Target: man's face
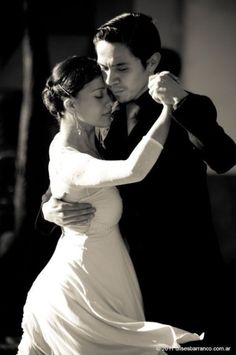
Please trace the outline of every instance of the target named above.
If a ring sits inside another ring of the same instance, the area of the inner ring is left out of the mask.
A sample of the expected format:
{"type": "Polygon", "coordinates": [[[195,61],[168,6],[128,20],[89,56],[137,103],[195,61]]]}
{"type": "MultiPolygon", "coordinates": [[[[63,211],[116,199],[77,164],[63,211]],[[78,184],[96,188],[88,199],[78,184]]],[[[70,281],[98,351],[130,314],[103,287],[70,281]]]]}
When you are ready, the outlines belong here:
{"type": "Polygon", "coordinates": [[[137,98],[145,91],[147,90],[148,79],[149,73],[147,69],[143,67],[141,60],[133,55],[127,46],[120,43],[111,43],[101,39],[96,45],[97,61],[102,70],[104,79],[109,88],[112,92],[117,100],[122,103],[128,102],[137,98]]]}

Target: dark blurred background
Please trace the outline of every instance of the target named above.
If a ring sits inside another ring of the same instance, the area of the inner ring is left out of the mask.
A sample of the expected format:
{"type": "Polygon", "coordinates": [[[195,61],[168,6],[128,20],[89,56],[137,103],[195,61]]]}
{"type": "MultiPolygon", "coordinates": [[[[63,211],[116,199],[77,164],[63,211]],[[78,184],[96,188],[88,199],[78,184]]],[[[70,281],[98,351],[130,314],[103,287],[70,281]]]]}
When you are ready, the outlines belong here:
{"type": "MultiPolygon", "coordinates": [[[[236,2],[232,0],[99,0],[68,0],[64,2],[53,0],[34,1],[30,0],[1,1],[0,10],[0,150],[0,344],[0,353],[6,354],[14,348],[14,337],[20,336],[20,323],[26,294],[34,278],[46,263],[52,252],[56,242],[56,237],[40,235],[35,231],[34,223],[41,201],[41,197],[48,185],[47,165],[48,161],[48,146],[57,129],[52,118],[48,115],[41,102],[41,91],[50,70],[55,64],[70,55],[76,54],[93,56],[92,34],[95,28],[110,18],[123,12],[136,11],[148,14],[155,18],[165,49],[163,53],[162,69],[172,71],[179,75],[185,88],[190,91],[207,95],[214,101],[218,112],[218,121],[232,138],[236,140],[235,106],[236,52],[236,2]]],[[[214,220],[224,258],[231,271],[235,271],[236,248],[236,168],[223,175],[217,175],[209,169],[208,177],[214,220]]]]}

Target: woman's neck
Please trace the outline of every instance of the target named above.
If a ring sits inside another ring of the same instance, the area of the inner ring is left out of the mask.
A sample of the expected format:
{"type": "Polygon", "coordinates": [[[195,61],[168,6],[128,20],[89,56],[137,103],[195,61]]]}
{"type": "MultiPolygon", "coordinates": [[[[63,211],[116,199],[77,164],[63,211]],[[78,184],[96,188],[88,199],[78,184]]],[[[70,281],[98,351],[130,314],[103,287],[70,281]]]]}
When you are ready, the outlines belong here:
{"type": "Polygon", "coordinates": [[[82,153],[86,153],[96,157],[100,156],[99,155],[96,147],[95,138],[95,129],[96,128],[92,127],[88,130],[85,129],[80,132],[78,132],[76,128],[73,126],[68,127],[62,124],[60,129],[60,133],[61,139],[63,146],[71,147],[77,150],[82,153]]]}

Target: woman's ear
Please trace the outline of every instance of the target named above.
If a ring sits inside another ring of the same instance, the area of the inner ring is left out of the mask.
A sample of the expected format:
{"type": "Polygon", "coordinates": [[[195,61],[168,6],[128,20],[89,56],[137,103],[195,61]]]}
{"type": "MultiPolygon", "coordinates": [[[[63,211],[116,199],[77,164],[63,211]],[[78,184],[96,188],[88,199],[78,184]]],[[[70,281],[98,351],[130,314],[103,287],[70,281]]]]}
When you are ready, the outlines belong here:
{"type": "Polygon", "coordinates": [[[68,112],[73,113],[74,107],[73,100],[72,102],[71,98],[66,98],[63,102],[64,107],[68,112]]]}
{"type": "Polygon", "coordinates": [[[160,62],[161,58],[161,54],[159,52],[155,52],[147,61],[147,70],[148,70],[150,75],[154,74],[155,71],[160,62]]]}

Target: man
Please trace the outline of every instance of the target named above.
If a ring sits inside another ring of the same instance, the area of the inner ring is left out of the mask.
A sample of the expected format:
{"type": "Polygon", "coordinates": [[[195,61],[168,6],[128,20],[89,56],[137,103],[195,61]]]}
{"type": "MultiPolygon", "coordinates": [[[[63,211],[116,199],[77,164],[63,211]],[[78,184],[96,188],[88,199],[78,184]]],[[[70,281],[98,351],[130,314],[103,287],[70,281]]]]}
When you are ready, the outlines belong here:
{"type": "MultiPolygon", "coordinates": [[[[131,13],[118,16],[100,27],[95,34],[94,43],[98,62],[103,72],[106,83],[119,104],[114,112],[114,119],[110,129],[103,143],[106,148],[103,153],[106,159],[125,159],[161,112],[162,106],[159,102],[160,97],[165,103],[173,105],[173,118],[169,134],[161,156],[149,174],[142,182],[119,187],[124,206],[123,215],[120,225],[122,233],[128,243],[131,257],[140,283],[147,320],[162,322],[192,331],[205,332],[206,345],[229,345],[231,338],[227,331],[223,331],[221,323],[226,321],[228,312],[222,302],[229,304],[230,293],[225,292],[228,286],[217,238],[212,225],[210,203],[207,188],[207,164],[218,173],[224,173],[236,164],[236,145],[217,123],[215,107],[209,98],[185,91],[174,76],[167,72],[154,75],[157,70],[161,57],[161,43],[158,31],[150,17],[142,14],[131,13]],[[148,94],[149,89],[156,101],[148,94]],[[217,316],[218,323],[214,322],[217,316]]],[[[91,207],[78,204],[69,205],[52,199],[43,206],[45,218],[62,226],[72,222],[88,223],[95,213],[91,207]]]]}

